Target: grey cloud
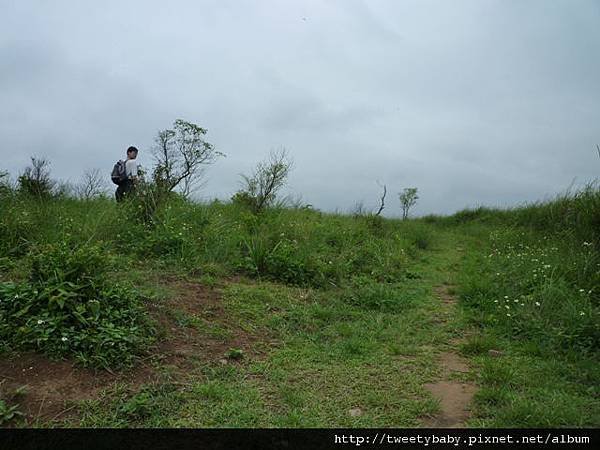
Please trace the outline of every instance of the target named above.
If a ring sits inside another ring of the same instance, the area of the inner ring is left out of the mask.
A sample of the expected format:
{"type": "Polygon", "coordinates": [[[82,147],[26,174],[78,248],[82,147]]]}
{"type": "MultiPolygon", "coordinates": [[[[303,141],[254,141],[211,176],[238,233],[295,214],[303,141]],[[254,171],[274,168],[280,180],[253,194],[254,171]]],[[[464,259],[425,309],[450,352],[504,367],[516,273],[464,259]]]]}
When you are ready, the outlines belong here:
{"type": "Polygon", "coordinates": [[[128,145],[139,146],[143,165],[152,165],[150,152],[156,132],[182,117],[209,128],[208,139],[228,156],[209,169],[201,198],[227,198],[238,188],[239,172],[247,172],[272,149],[285,145],[296,161],[289,188],[320,209],[347,210],[360,200],[375,207],[380,189],[376,181],[389,185],[388,215],[400,213],[395,194],[406,186],[418,186],[421,192],[417,213],[451,212],[470,204],[512,205],[563,191],[575,178],[578,184],[597,177],[600,162],[595,154],[600,118],[600,60],[600,9],[597,2],[488,0],[438,1],[251,1],[104,2],[100,4],[68,1],[27,1],[3,3],[0,9],[0,126],[2,166],[15,173],[24,166],[30,153],[50,157],[57,177],[76,179],[85,168],[97,167],[107,171],[128,145]]]}

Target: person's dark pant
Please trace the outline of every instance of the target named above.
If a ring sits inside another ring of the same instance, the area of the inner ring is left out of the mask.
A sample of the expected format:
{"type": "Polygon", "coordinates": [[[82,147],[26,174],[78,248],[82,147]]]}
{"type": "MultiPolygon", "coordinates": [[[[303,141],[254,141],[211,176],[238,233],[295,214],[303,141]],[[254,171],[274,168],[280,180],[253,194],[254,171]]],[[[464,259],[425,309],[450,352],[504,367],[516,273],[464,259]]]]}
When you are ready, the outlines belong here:
{"type": "Polygon", "coordinates": [[[125,180],[124,182],[120,184],[116,190],[115,195],[117,202],[121,202],[133,189],[133,181],[131,180],[125,180]]]}

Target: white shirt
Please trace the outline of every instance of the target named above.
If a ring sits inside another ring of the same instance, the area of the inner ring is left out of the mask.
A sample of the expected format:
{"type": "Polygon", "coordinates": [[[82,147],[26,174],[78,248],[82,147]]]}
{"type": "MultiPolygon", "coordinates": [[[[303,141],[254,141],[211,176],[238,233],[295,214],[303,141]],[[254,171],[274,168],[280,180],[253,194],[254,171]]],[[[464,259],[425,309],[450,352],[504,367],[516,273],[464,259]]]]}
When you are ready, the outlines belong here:
{"type": "Polygon", "coordinates": [[[137,177],[138,175],[138,165],[136,161],[132,159],[128,159],[125,164],[126,168],[126,176],[129,177],[137,177]]]}

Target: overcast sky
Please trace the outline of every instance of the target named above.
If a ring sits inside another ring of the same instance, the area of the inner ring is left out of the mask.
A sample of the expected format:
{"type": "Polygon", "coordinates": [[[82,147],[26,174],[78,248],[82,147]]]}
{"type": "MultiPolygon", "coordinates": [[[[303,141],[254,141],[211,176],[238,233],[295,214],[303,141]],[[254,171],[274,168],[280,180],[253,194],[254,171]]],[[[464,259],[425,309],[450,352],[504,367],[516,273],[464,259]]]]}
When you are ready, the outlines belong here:
{"type": "Polygon", "coordinates": [[[0,0],[0,168],[15,174],[28,163],[29,154],[49,158],[55,178],[77,180],[84,169],[99,168],[109,177],[112,166],[130,144],[139,146],[141,165],[152,167],[150,151],[156,133],[180,117],[208,129],[207,140],[228,156],[209,168],[201,197],[227,199],[239,186],[239,173],[247,172],[273,148],[287,147],[295,162],[288,189],[319,209],[347,211],[362,200],[368,208],[376,208],[380,189],[377,182],[388,185],[387,215],[400,215],[397,191],[416,185],[421,193],[416,214],[449,213],[473,205],[506,206],[548,197],[565,190],[575,178],[577,184],[599,177],[600,159],[594,146],[600,142],[600,0],[487,0],[459,1],[349,0],[59,1],[0,0]]]}

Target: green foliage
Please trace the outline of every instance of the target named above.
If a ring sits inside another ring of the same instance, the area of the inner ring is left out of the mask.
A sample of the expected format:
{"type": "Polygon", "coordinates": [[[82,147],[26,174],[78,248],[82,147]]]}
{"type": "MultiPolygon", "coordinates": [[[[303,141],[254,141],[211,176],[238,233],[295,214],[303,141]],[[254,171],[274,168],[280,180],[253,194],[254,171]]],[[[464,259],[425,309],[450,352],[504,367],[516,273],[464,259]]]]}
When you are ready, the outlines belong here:
{"type": "Polygon", "coordinates": [[[412,299],[406,295],[394,285],[377,282],[366,276],[361,276],[353,278],[350,288],[345,291],[342,297],[345,302],[360,309],[372,311],[389,312],[398,312],[410,307],[412,303],[412,299]]]}
{"type": "Polygon", "coordinates": [[[290,284],[296,284],[300,285],[309,284],[317,285],[321,283],[319,279],[320,273],[316,265],[318,264],[316,260],[311,258],[304,252],[302,252],[297,241],[286,239],[281,239],[277,243],[267,256],[266,261],[266,273],[275,279],[290,284]]]}
{"type": "Polygon", "coordinates": [[[9,173],[5,171],[0,171],[0,199],[7,196],[12,194],[13,192],[12,185],[11,187],[9,173]]]}
{"type": "Polygon", "coordinates": [[[416,203],[419,197],[417,193],[418,189],[414,187],[409,188],[404,188],[403,192],[399,193],[399,198],[401,205],[403,213],[403,219],[407,219],[410,210],[416,203]]]}
{"type": "Polygon", "coordinates": [[[252,175],[242,175],[244,187],[231,198],[234,203],[248,207],[252,212],[256,214],[273,205],[281,188],[285,185],[287,178],[292,167],[292,162],[285,149],[275,152],[271,152],[267,160],[259,163],[252,175]]]}
{"type": "Polygon", "coordinates": [[[82,402],[81,409],[82,416],[80,426],[85,427],[91,427],[131,428],[133,426],[161,427],[168,426],[168,416],[180,413],[182,398],[182,388],[167,381],[160,381],[156,383],[143,385],[137,392],[132,392],[123,384],[118,384],[111,387],[102,400],[90,400],[82,402]]]}
{"type": "Polygon", "coordinates": [[[226,353],[227,358],[234,360],[238,360],[243,359],[244,355],[244,353],[242,349],[236,348],[232,348],[228,350],[227,355],[226,353]]]}
{"type": "Polygon", "coordinates": [[[462,354],[471,356],[475,355],[479,355],[486,354],[490,350],[497,349],[497,340],[490,336],[483,336],[477,335],[470,338],[464,343],[462,344],[460,349],[462,354]]]}
{"type": "Polygon", "coordinates": [[[445,219],[444,221],[459,224],[475,221],[512,227],[518,226],[530,229],[535,231],[561,235],[568,239],[573,238],[577,240],[591,242],[599,252],[600,250],[600,184],[596,181],[587,184],[583,189],[558,195],[554,199],[527,204],[516,208],[503,210],[480,207],[473,209],[465,209],[445,219]]]}
{"type": "Polygon", "coordinates": [[[582,427],[597,426],[600,420],[600,404],[597,394],[597,388],[599,377],[597,361],[581,357],[564,359],[555,355],[531,356],[515,355],[510,357],[479,359],[481,369],[479,382],[481,386],[474,398],[474,407],[477,419],[472,421],[470,425],[482,427],[582,427]]]}
{"type": "Polygon", "coordinates": [[[380,236],[385,236],[386,229],[385,224],[385,219],[378,215],[372,214],[368,214],[363,216],[368,228],[373,235],[380,236]]]}
{"type": "Polygon", "coordinates": [[[420,250],[425,250],[430,248],[432,240],[432,235],[431,228],[416,222],[408,225],[410,226],[406,228],[406,233],[409,240],[414,246],[416,248],[420,250]]]}
{"type": "Polygon", "coordinates": [[[244,263],[241,267],[246,269],[250,274],[269,278],[293,285],[320,284],[318,279],[319,273],[315,266],[315,261],[309,258],[307,254],[299,249],[298,242],[284,238],[277,240],[274,245],[271,240],[261,235],[257,234],[242,241],[244,246],[244,263]]]}
{"type": "Polygon", "coordinates": [[[59,285],[64,284],[92,285],[97,280],[105,274],[108,262],[100,246],[92,246],[72,248],[67,244],[53,246],[49,245],[35,250],[31,255],[31,264],[30,281],[32,285],[37,284],[59,285]]]}
{"type": "Polygon", "coordinates": [[[52,195],[52,191],[56,183],[50,178],[49,165],[48,160],[32,157],[30,166],[28,166],[18,178],[18,190],[21,194],[31,196],[39,199],[48,198],[52,195]]]}
{"type": "Polygon", "coordinates": [[[293,285],[308,285],[316,287],[337,286],[357,274],[363,274],[379,281],[393,281],[402,278],[408,258],[404,249],[409,243],[398,233],[394,233],[395,223],[382,220],[374,229],[369,223],[368,219],[347,220],[331,215],[324,215],[306,210],[286,210],[284,211],[267,211],[259,216],[253,216],[241,226],[240,246],[242,261],[238,267],[249,275],[271,279],[293,285]]]}
{"type": "Polygon", "coordinates": [[[449,220],[456,224],[462,224],[476,221],[481,222],[485,222],[491,220],[499,214],[503,214],[500,210],[496,210],[481,206],[473,209],[464,209],[456,213],[449,218],[449,220]]]}
{"type": "Polygon", "coordinates": [[[540,346],[565,350],[575,348],[590,350],[597,348],[600,343],[599,313],[600,257],[589,242],[567,242],[546,236],[540,239],[536,234],[509,230],[494,232],[491,237],[491,246],[487,255],[472,261],[472,267],[463,280],[461,293],[464,301],[471,307],[479,321],[499,329],[508,336],[535,340],[540,346]]]}
{"type": "Polygon", "coordinates": [[[85,365],[100,367],[120,367],[130,365],[138,354],[152,342],[153,329],[146,315],[140,295],[134,290],[112,282],[105,276],[106,262],[101,249],[94,246],[72,248],[66,245],[48,245],[31,255],[31,267],[29,282],[16,283],[8,282],[0,284],[0,338],[10,346],[16,348],[35,349],[55,357],[73,356],[85,365]]]}
{"type": "Polygon", "coordinates": [[[207,130],[195,124],[178,118],[173,124],[173,128],[160,131],[156,139],[156,145],[154,149],[154,155],[157,163],[153,175],[153,185],[160,194],[172,191],[179,187],[183,195],[187,197],[201,177],[203,167],[214,163],[217,158],[225,155],[215,149],[213,145],[204,139],[207,130]]]}
{"type": "Polygon", "coordinates": [[[15,405],[9,406],[5,401],[0,399],[0,426],[4,425],[15,419],[15,418],[23,416],[23,413],[19,411],[19,405],[15,405]]]}
{"type": "Polygon", "coordinates": [[[243,191],[237,191],[231,198],[232,203],[237,206],[240,206],[254,212],[258,210],[258,204],[256,198],[252,196],[249,192],[243,191]]]}

